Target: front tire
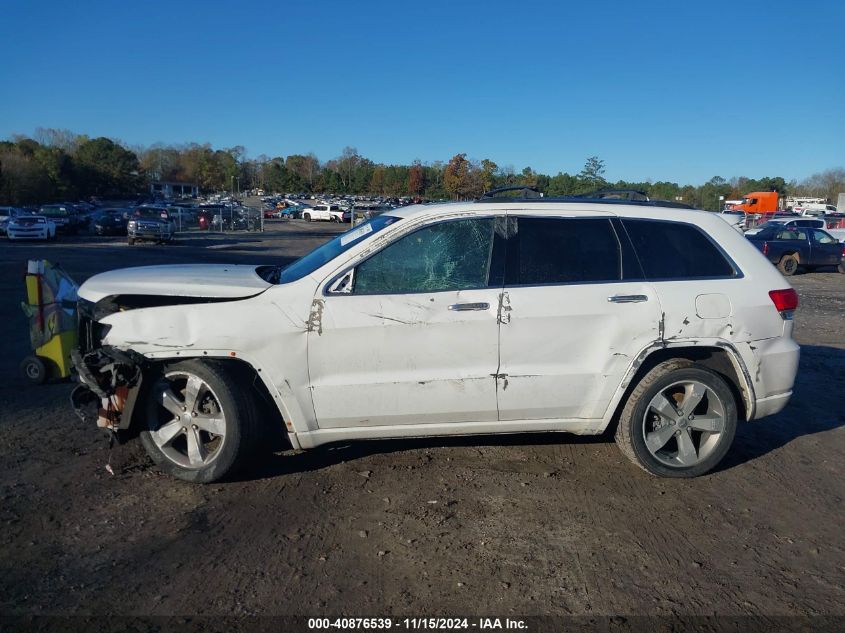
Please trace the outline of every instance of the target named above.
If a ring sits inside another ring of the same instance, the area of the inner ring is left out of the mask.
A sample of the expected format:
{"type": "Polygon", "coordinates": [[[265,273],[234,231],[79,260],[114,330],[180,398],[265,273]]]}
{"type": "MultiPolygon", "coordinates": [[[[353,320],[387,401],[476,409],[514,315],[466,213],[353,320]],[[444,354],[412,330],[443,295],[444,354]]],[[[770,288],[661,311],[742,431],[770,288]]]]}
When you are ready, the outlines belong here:
{"type": "Polygon", "coordinates": [[[250,390],[237,375],[222,364],[191,360],[167,365],[158,380],[150,389],[140,437],[147,452],[162,471],[182,480],[198,483],[208,483],[217,481],[235,472],[243,466],[254,450],[257,421],[255,406],[249,395],[250,390]]]}
{"type": "Polygon", "coordinates": [[[733,392],[720,375],[707,368],[682,359],[676,359],[659,364],[645,375],[630,394],[620,417],[615,438],[620,450],[633,462],[651,474],[663,477],[688,478],[699,476],[713,469],[723,458],[732,444],[737,424],[737,406],[733,392]]]}
{"type": "Polygon", "coordinates": [[[303,217],[307,222],[311,222],[311,215],[307,213],[303,215],[303,217]]]}

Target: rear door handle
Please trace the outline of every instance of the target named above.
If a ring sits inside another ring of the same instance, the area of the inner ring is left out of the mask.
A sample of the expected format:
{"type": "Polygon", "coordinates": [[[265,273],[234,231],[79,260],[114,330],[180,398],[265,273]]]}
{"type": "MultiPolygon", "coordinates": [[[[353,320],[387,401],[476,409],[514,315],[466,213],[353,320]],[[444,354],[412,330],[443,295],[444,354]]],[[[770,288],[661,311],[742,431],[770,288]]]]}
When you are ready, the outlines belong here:
{"type": "Polygon", "coordinates": [[[608,302],[621,303],[631,303],[644,302],[648,300],[648,297],[645,295],[615,295],[608,297],[608,302]]]}
{"type": "Polygon", "coordinates": [[[489,310],[490,304],[486,302],[477,302],[475,303],[462,303],[449,305],[448,308],[451,311],[480,311],[489,310]]]}

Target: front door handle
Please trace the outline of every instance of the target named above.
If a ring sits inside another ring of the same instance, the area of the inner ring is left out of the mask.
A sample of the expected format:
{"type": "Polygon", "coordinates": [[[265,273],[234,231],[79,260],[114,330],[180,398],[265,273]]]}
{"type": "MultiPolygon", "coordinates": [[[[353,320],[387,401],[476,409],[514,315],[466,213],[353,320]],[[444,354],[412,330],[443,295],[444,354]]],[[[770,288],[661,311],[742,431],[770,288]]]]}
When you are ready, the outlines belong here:
{"type": "Polygon", "coordinates": [[[608,297],[608,302],[621,303],[629,303],[644,302],[648,300],[648,297],[645,295],[615,295],[608,297]]]}
{"type": "Polygon", "coordinates": [[[451,311],[480,311],[489,310],[490,304],[486,302],[477,302],[475,303],[462,303],[449,305],[448,308],[451,311]]]}

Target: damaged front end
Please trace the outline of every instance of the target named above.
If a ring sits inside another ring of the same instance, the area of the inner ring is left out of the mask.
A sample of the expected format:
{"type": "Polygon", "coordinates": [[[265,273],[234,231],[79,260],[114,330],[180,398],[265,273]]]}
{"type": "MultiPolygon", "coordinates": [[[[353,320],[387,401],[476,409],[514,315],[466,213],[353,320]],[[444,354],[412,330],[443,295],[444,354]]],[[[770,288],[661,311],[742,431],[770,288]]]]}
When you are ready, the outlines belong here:
{"type": "Polygon", "coordinates": [[[80,299],[78,306],[79,330],[79,348],[71,352],[71,358],[81,383],[71,392],[71,403],[77,415],[85,422],[96,422],[97,426],[116,435],[119,431],[128,429],[142,383],[144,358],[135,352],[119,350],[113,347],[101,344],[110,327],[96,321],[97,304],[80,299]]]}

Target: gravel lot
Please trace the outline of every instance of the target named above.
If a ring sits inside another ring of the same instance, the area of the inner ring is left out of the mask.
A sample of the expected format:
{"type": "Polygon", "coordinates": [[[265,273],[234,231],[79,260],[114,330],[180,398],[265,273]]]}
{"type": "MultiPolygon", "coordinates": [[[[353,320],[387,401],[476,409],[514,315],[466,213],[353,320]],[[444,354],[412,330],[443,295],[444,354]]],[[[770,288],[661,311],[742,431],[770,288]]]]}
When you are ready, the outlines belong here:
{"type": "Polygon", "coordinates": [[[796,335],[803,348],[795,397],[781,415],[740,427],[734,447],[719,471],[695,480],[656,480],[629,463],[609,439],[546,435],[370,442],[275,454],[234,482],[208,486],[190,485],[159,475],[135,443],[116,448],[111,455],[114,477],[104,470],[110,452],[102,433],[76,419],[68,404],[69,382],[30,387],[18,376],[17,365],[28,350],[27,324],[20,308],[26,259],[43,257],[59,263],[79,282],[97,272],[128,265],[192,262],[282,263],[300,255],[339,230],[335,225],[272,221],[264,235],[190,237],[170,246],[128,246],[119,238],[66,238],[52,244],[0,244],[0,312],[10,334],[0,358],[0,614],[305,614],[309,615],[566,614],[687,614],[776,615],[845,614],[845,514],[843,507],[845,459],[845,275],[827,271],[796,276],[792,282],[802,297],[796,335]]]}

